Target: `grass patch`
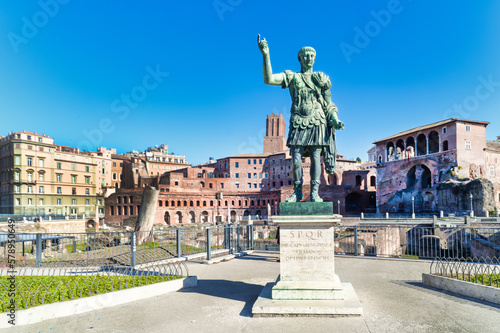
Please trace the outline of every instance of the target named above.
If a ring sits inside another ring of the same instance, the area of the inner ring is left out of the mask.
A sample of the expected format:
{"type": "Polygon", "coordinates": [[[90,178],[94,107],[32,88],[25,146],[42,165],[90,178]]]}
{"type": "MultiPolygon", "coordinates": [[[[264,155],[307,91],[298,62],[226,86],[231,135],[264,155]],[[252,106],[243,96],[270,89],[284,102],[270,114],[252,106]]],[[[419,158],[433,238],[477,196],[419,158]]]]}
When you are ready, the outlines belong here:
{"type": "Polygon", "coordinates": [[[490,286],[497,287],[497,289],[500,285],[500,274],[483,274],[479,275],[461,274],[457,275],[445,274],[434,274],[438,276],[442,276],[450,278],[473,283],[490,286]]]}
{"type": "MultiPolygon", "coordinates": [[[[25,309],[40,305],[87,297],[125,289],[178,279],[182,277],[154,275],[148,276],[136,276],[107,275],[103,276],[16,276],[15,281],[16,288],[15,299],[15,303],[18,310],[25,309]]],[[[10,301],[7,291],[10,283],[7,277],[0,277],[0,292],[1,296],[0,309],[2,313],[7,311],[6,306],[10,301]]]]}

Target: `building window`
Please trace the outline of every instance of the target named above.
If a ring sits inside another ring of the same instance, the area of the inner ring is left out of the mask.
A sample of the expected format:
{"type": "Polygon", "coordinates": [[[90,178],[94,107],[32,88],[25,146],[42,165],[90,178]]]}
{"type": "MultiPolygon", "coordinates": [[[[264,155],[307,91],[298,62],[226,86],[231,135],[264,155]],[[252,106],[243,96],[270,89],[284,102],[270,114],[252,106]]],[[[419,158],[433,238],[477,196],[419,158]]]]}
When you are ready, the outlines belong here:
{"type": "Polygon", "coordinates": [[[39,181],[44,181],[44,172],[40,172],[39,175],[39,181]]]}
{"type": "Polygon", "coordinates": [[[98,205],[102,205],[102,199],[98,199],[98,205]]]}
{"type": "Polygon", "coordinates": [[[62,188],[61,187],[57,187],[57,194],[62,194],[62,188]]]}
{"type": "Polygon", "coordinates": [[[465,126],[466,132],[470,132],[471,130],[471,129],[470,125],[467,125],[465,126]]]}
{"type": "Polygon", "coordinates": [[[71,176],[72,182],[73,183],[75,183],[73,184],[77,183],[77,175],[73,175],[71,176]]]}
{"type": "Polygon", "coordinates": [[[76,205],[76,199],[72,199],[72,205],[76,205]]]}
{"type": "Polygon", "coordinates": [[[85,172],[90,172],[90,167],[89,166],[85,166],[85,172]]]}
{"type": "Polygon", "coordinates": [[[209,188],[213,188],[213,184],[211,183],[209,183],[209,188]]]}
{"type": "Polygon", "coordinates": [[[259,173],[259,178],[262,178],[262,173],[259,173]]]}
{"type": "Polygon", "coordinates": [[[251,183],[248,183],[248,188],[251,188],[251,183]]]}
{"type": "Polygon", "coordinates": [[[235,178],[239,178],[239,173],[235,173],[235,178]]]}
{"type": "Polygon", "coordinates": [[[32,198],[28,198],[28,205],[33,205],[33,201],[32,198]]]}
{"type": "Polygon", "coordinates": [[[33,193],[33,187],[30,185],[28,185],[27,190],[28,193],[33,193]]]}
{"type": "Polygon", "coordinates": [[[376,187],[376,178],[375,176],[371,176],[370,179],[370,185],[374,187],[375,185],[376,187]]]}
{"type": "Polygon", "coordinates": [[[62,167],[61,168],[61,164],[59,161],[57,164],[57,169],[61,169],[62,167]]]}
{"type": "Polygon", "coordinates": [[[40,167],[44,167],[44,159],[40,159],[39,157],[38,162],[39,162],[38,165],[40,167]]]}
{"type": "Polygon", "coordinates": [[[87,187],[85,190],[85,193],[88,197],[90,195],[90,191],[87,187]]]}
{"type": "Polygon", "coordinates": [[[62,174],[56,174],[56,181],[58,182],[62,182],[62,174]]]}
{"type": "Polygon", "coordinates": [[[33,159],[32,157],[28,157],[27,160],[27,165],[29,166],[33,166],[33,159]]]}
{"type": "Polygon", "coordinates": [[[248,164],[251,164],[251,160],[249,158],[248,160],[248,164]]]}
{"type": "Polygon", "coordinates": [[[16,202],[15,200],[16,204],[17,205],[19,205],[17,206],[21,205],[21,203],[20,198],[16,198],[16,202]]]}
{"type": "Polygon", "coordinates": [[[443,127],[442,129],[442,133],[445,134],[447,133],[447,127],[443,127]]]}
{"type": "Polygon", "coordinates": [[[238,168],[239,166],[239,162],[235,162],[235,167],[238,168]]]}
{"type": "Polygon", "coordinates": [[[90,177],[89,176],[85,176],[85,184],[90,184],[90,177]]]}
{"type": "Polygon", "coordinates": [[[221,189],[224,188],[224,183],[220,183],[220,187],[221,189]]]}
{"type": "Polygon", "coordinates": [[[490,166],[489,169],[489,173],[491,177],[494,177],[495,175],[495,166],[490,166]]]}
{"type": "Polygon", "coordinates": [[[15,156],[14,157],[14,165],[19,166],[21,163],[21,157],[17,155],[15,156]]]}
{"type": "Polygon", "coordinates": [[[247,176],[247,178],[251,178],[251,173],[248,173],[247,176]]]}
{"type": "Polygon", "coordinates": [[[466,140],[465,143],[465,149],[466,149],[470,150],[471,148],[471,142],[470,140],[466,140]]]}
{"type": "Polygon", "coordinates": [[[239,183],[235,183],[235,187],[238,188],[239,188],[239,183]]]}
{"type": "Polygon", "coordinates": [[[117,174],[116,173],[112,173],[112,178],[113,180],[117,180],[117,174]]]}
{"type": "Polygon", "coordinates": [[[28,182],[32,182],[33,180],[33,174],[32,172],[28,172],[27,174],[27,178],[28,182]]]}
{"type": "Polygon", "coordinates": [[[59,197],[57,200],[57,205],[61,205],[61,200],[59,197]]]}
{"type": "Polygon", "coordinates": [[[15,185],[14,188],[14,193],[20,193],[20,185],[15,185]]]}
{"type": "Polygon", "coordinates": [[[44,194],[44,186],[39,186],[39,192],[40,194],[44,194]]]}
{"type": "Polygon", "coordinates": [[[76,165],[74,164],[73,163],[71,167],[73,171],[76,171],[76,165]]]}
{"type": "Polygon", "coordinates": [[[77,191],[76,193],[76,188],[72,188],[72,195],[76,195],[77,191]]]}

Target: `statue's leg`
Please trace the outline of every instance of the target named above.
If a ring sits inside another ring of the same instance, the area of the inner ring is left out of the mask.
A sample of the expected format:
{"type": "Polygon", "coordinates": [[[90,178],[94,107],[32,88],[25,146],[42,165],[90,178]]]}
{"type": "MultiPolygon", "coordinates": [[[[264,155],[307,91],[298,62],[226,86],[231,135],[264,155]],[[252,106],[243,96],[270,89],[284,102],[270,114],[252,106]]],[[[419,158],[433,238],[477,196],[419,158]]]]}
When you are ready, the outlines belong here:
{"type": "Polygon", "coordinates": [[[286,202],[297,202],[301,201],[303,197],[302,192],[302,163],[303,147],[299,146],[291,147],[292,163],[292,176],[294,183],[294,193],[290,197],[286,199],[286,202]]]}
{"type": "Polygon", "coordinates": [[[319,190],[321,171],[321,154],[322,146],[315,146],[310,148],[311,162],[311,168],[310,172],[311,178],[311,185],[310,198],[311,202],[321,202],[323,201],[319,195],[319,190]]]}

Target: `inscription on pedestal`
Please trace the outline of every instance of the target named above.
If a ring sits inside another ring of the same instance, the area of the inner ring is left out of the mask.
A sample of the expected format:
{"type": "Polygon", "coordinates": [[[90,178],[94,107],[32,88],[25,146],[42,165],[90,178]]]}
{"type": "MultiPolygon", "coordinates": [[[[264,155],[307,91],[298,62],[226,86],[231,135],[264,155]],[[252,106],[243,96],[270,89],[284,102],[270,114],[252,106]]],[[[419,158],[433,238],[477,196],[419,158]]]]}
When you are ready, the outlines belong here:
{"type": "Polygon", "coordinates": [[[280,268],[282,281],[328,281],[333,279],[334,273],[334,239],[333,226],[321,227],[298,227],[296,226],[292,227],[282,226],[280,230],[281,263],[280,268]]]}

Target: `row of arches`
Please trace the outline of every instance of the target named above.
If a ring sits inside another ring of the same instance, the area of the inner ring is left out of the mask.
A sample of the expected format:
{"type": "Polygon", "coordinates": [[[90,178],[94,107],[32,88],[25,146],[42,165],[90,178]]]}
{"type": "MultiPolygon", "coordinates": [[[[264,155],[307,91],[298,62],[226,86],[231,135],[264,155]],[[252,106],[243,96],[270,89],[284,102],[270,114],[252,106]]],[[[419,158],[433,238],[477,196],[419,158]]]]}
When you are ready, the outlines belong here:
{"type": "MultiPolygon", "coordinates": [[[[440,143],[440,138],[437,131],[431,131],[427,136],[422,133],[415,138],[410,136],[406,140],[400,139],[395,142],[388,142],[386,145],[386,161],[402,159],[436,153],[449,150],[449,145],[447,139],[440,143]]],[[[382,156],[379,156],[379,162],[382,162],[382,156]]]]}
{"type": "Polygon", "coordinates": [[[207,207],[222,206],[227,207],[229,204],[233,207],[266,207],[268,204],[273,205],[277,205],[277,200],[265,199],[254,199],[252,200],[247,199],[243,200],[225,200],[224,202],[221,200],[195,200],[197,201],[189,200],[158,200],[158,207],[207,207]]]}
{"type": "MultiPolygon", "coordinates": [[[[190,211],[186,213],[179,211],[173,213],[166,211],[164,214],[164,219],[165,223],[169,224],[196,223],[227,222],[227,216],[219,215],[213,216],[211,217],[208,211],[202,211],[198,216],[194,211],[190,211]]],[[[238,216],[236,210],[230,210],[230,222],[235,222],[242,219],[242,217],[247,217],[253,215],[257,216],[262,216],[262,210],[257,210],[252,214],[252,210],[245,210],[242,216],[238,216]]]]}

